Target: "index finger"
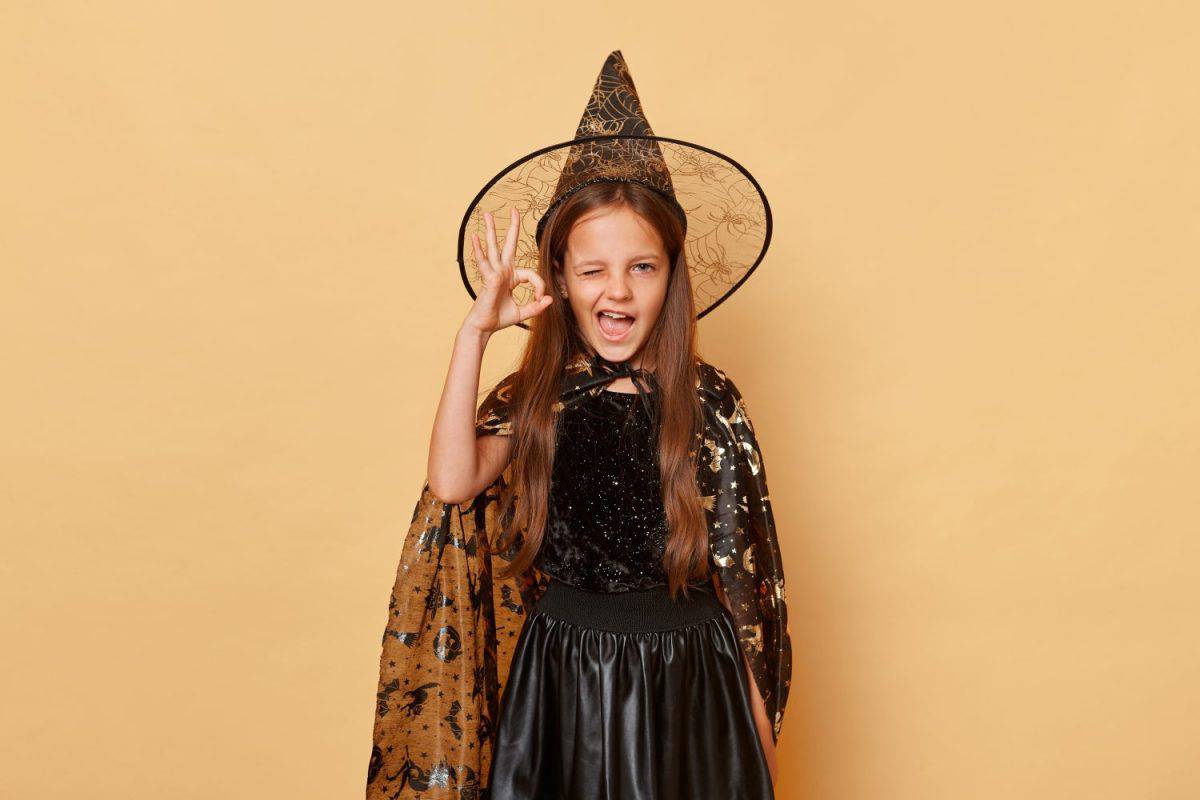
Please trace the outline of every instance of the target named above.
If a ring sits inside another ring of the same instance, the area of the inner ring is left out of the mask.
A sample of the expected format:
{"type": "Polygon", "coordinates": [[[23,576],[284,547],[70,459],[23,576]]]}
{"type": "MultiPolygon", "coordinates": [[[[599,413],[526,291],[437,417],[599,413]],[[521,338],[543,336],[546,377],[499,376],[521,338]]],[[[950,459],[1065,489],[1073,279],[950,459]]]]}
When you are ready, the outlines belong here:
{"type": "Polygon", "coordinates": [[[510,216],[510,223],[505,235],[505,239],[502,258],[505,263],[510,263],[515,253],[517,242],[520,236],[520,216],[515,205],[511,207],[510,216]]]}

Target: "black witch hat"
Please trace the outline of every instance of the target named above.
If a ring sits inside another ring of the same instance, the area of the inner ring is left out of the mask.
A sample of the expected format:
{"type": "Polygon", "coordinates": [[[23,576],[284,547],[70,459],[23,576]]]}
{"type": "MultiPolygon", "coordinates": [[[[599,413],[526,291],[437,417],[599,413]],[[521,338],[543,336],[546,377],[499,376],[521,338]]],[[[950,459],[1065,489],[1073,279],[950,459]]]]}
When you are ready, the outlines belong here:
{"type": "Polygon", "coordinates": [[[473,299],[482,282],[469,237],[473,231],[485,238],[484,212],[492,212],[499,242],[503,240],[509,220],[507,209],[516,205],[524,235],[518,239],[514,265],[537,270],[538,249],[546,223],[564,200],[585,185],[601,181],[636,181],[662,195],[678,213],[685,229],[685,250],[698,320],[726,299],[746,280],[765,255],[771,236],[771,215],[766,196],[753,176],[733,159],[705,146],[653,134],[621,51],[615,49],[605,60],[573,139],[536,150],[509,165],[483,187],[465,212],[458,236],[458,262],[465,287],[473,299]]]}

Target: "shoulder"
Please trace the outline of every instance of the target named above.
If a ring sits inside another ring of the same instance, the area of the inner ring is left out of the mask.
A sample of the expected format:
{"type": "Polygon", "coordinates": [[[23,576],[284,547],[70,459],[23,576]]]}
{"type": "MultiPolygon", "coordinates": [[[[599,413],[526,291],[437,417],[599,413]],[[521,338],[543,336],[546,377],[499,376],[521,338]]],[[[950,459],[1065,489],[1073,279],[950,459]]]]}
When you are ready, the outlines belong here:
{"type": "Polygon", "coordinates": [[[479,405],[476,417],[476,435],[512,435],[513,431],[511,418],[512,392],[518,372],[512,372],[500,379],[487,393],[479,405]]]}
{"type": "Polygon", "coordinates": [[[700,390],[706,403],[715,410],[718,417],[740,437],[753,437],[756,432],[747,407],[747,401],[728,372],[706,362],[700,362],[700,390]]]}
{"type": "Polygon", "coordinates": [[[702,359],[698,359],[698,390],[706,400],[716,403],[726,413],[733,411],[734,407],[742,402],[742,396],[736,384],[726,371],[702,359]]]}

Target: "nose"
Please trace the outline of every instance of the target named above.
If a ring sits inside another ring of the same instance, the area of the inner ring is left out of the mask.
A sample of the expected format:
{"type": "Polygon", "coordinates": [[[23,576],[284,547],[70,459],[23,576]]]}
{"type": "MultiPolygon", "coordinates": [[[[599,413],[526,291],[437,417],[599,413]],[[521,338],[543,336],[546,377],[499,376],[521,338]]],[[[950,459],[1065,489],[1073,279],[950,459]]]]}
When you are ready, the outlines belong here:
{"type": "Polygon", "coordinates": [[[631,297],[631,292],[627,277],[623,271],[618,270],[611,274],[606,286],[606,296],[615,300],[622,300],[631,297]]]}

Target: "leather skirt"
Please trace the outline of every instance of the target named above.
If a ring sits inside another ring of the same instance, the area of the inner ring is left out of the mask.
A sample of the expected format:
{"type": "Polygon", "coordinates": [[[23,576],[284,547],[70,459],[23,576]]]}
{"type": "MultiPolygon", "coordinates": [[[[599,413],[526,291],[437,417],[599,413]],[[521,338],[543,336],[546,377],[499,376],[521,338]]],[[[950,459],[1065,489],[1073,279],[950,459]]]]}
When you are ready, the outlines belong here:
{"type": "Polygon", "coordinates": [[[521,628],[501,700],[487,794],[489,800],[673,800],[685,798],[720,798],[724,800],[774,800],[768,767],[753,718],[745,671],[731,616],[709,584],[689,591],[689,598],[672,601],[666,588],[598,594],[552,579],[521,628]]]}

